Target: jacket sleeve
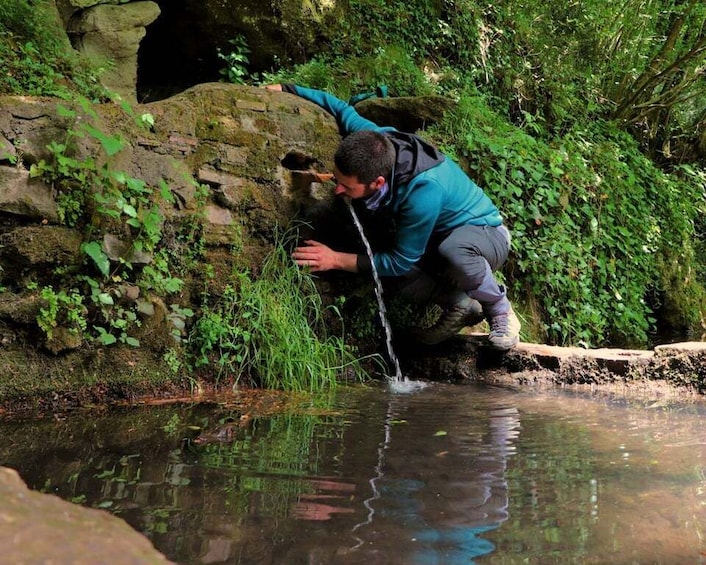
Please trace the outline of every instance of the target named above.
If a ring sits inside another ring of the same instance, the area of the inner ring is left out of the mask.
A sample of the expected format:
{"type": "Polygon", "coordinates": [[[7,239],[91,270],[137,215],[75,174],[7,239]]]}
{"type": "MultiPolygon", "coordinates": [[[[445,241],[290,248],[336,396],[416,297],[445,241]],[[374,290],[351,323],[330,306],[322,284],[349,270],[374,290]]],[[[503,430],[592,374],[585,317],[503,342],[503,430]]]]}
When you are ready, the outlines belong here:
{"type": "Polygon", "coordinates": [[[282,90],[299,96],[307,100],[316,104],[325,110],[335,118],[337,122],[342,135],[347,135],[354,132],[362,130],[389,131],[395,129],[388,127],[380,127],[373,122],[359,115],[353,106],[342,100],[328,93],[318,90],[291,84],[282,84],[282,90]]]}

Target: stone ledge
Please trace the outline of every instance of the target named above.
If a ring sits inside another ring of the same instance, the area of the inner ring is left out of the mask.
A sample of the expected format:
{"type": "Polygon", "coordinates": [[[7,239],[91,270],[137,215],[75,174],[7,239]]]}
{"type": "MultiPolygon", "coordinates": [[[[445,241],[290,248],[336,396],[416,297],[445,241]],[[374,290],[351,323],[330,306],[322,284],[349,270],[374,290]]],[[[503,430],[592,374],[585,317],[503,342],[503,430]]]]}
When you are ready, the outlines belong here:
{"type": "MultiPolygon", "coordinates": [[[[657,346],[652,350],[636,350],[613,348],[587,349],[572,347],[547,346],[542,344],[522,343],[510,352],[500,356],[495,355],[498,365],[512,372],[527,370],[547,370],[552,372],[556,384],[602,384],[648,382],[656,383],[660,382],[688,393],[703,394],[706,390],[706,342],[684,342],[657,346]]],[[[486,348],[482,347],[477,351],[479,361],[487,357],[486,348]]]]}
{"type": "Polygon", "coordinates": [[[577,347],[563,347],[532,343],[520,343],[512,350],[505,352],[494,350],[487,345],[487,334],[473,333],[458,336],[435,346],[421,346],[412,339],[399,338],[395,346],[406,374],[424,376],[433,380],[464,380],[521,387],[528,386],[560,386],[573,385],[609,389],[621,388],[640,389],[651,395],[702,396],[706,391],[706,342],[686,342],[658,346],[653,350],[642,350],[611,348],[586,349],[577,347]]]}
{"type": "Polygon", "coordinates": [[[602,348],[598,349],[588,349],[576,347],[565,347],[528,343],[519,343],[512,353],[532,356],[542,368],[553,370],[560,369],[563,360],[582,358],[595,360],[598,366],[620,375],[626,374],[630,368],[636,364],[644,364],[650,361],[655,356],[655,351],[645,350],[633,350],[602,348]]]}

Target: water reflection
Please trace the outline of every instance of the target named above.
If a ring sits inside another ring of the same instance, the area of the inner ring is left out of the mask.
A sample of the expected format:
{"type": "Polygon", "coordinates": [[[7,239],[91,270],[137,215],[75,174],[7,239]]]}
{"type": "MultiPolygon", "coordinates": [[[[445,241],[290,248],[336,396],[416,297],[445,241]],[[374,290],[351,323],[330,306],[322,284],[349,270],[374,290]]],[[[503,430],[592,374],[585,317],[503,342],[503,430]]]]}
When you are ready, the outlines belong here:
{"type": "Polygon", "coordinates": [[[178,563],[309,564],[603,563],[704,563],[706,518],[706,442],[702,439],[703,409],[698,406],[635,404],[560,394],[522,394],[501,389],[437,384],[405,396],[382,388],[345,391],[325,410],[318,407],[279,416],[243,418],[226,405],[139,408],[46,421],[0,423],[0,464],[16,468],[29,485],[89,506],[107,508],[150,537],[159,550],[178,563]]]}
{"type": "MultiPolygon", "coordinates": [[[[367,519],[353,527],[353,532],[363,526],[384,531],[389,536],[395,529],[399,529],[400,552],[404,555],[403,563],[436,564],[473,563],[473,559],[492,552],[495,546],[481,535],[498,527],[508,516],[508,490],[505,474],[507,457],[514,452],[513,440],[519,435],[519,414],[515,407],[492,407],[481,421],[488,429],[466,427],[467,415],[462,415],[458,422],[441,419],[437,424],[445,423],[444,428],[435,429],[427,427],[438,419],[438,413],[421,403],[394,397],[388,401],[384,439],[379,450],[375,476],[370,482],[373,496],[364,502],[368,511],[367,519]],[[418,442],[419,425],[410,426],[408,418],[422,418],[426,443],[418,442]]],[[[454,404],[447,398],[435,408],[442,411],[454,404]]],[[[353,549],[357,550],[366,545],[362,536],[353,549]]]]}

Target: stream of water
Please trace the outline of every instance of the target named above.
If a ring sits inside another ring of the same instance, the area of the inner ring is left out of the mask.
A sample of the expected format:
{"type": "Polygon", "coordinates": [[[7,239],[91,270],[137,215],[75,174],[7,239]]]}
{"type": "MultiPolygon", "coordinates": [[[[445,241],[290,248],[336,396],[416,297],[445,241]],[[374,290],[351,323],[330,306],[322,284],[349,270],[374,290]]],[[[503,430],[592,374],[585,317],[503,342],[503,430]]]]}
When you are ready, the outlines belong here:
{"type": "Polygon", "coordinates": [[[395,371],[394,379],[391,384],[402,392],[406,392],[416,387],[404,386],[407,379],[403,376],[398,358],[394,351],[392,343],[392,332],[386,310],[385,303],[383,297],[383,288],[373,260],[373,253],[369,241],[365,235],[363,227],[355,211],[350,198],[345,198],[346,204],[364,245],[371,264],[371,268],[375,287],[375,291],[381,323],[385,332],[387,353],[395,371]]]}
{"type": "Polygon", "coordinates": [[[688,404],[632,401],[607,396],[509,390],[495,387],[433,383],[410,394],[397,394],[385,386],[344,389],[331,398],[305,402],[289,412],[273,415],[241,414],[233,401],[79,412],[52,420],[0,421],[0,464],[17,469],[29,486],[87,506],[107,509],[143,533],[170,559],[181,564],[433,565],[478,564],[706,564],[706,440],[703,433],[706,410],[704,402],[688,404]]]}

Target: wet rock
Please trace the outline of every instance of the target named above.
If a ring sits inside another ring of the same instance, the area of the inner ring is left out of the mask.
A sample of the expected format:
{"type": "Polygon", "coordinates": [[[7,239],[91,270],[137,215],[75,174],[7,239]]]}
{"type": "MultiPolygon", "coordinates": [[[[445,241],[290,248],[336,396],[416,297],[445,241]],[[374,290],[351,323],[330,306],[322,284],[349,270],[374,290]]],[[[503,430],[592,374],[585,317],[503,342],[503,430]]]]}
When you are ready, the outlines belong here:
{"type": "Polygon", "coordinates": [[[113,565],[156,564],[171,563],[153,547],[149,540],[129,527],[126,523],[104,511],[86,508],[66,502],[52,495],[43,494],[29,490],[15,470],[0,467],[0,542],[3,563],[71,563],[77,565],[109,564],[113,565]]]}

